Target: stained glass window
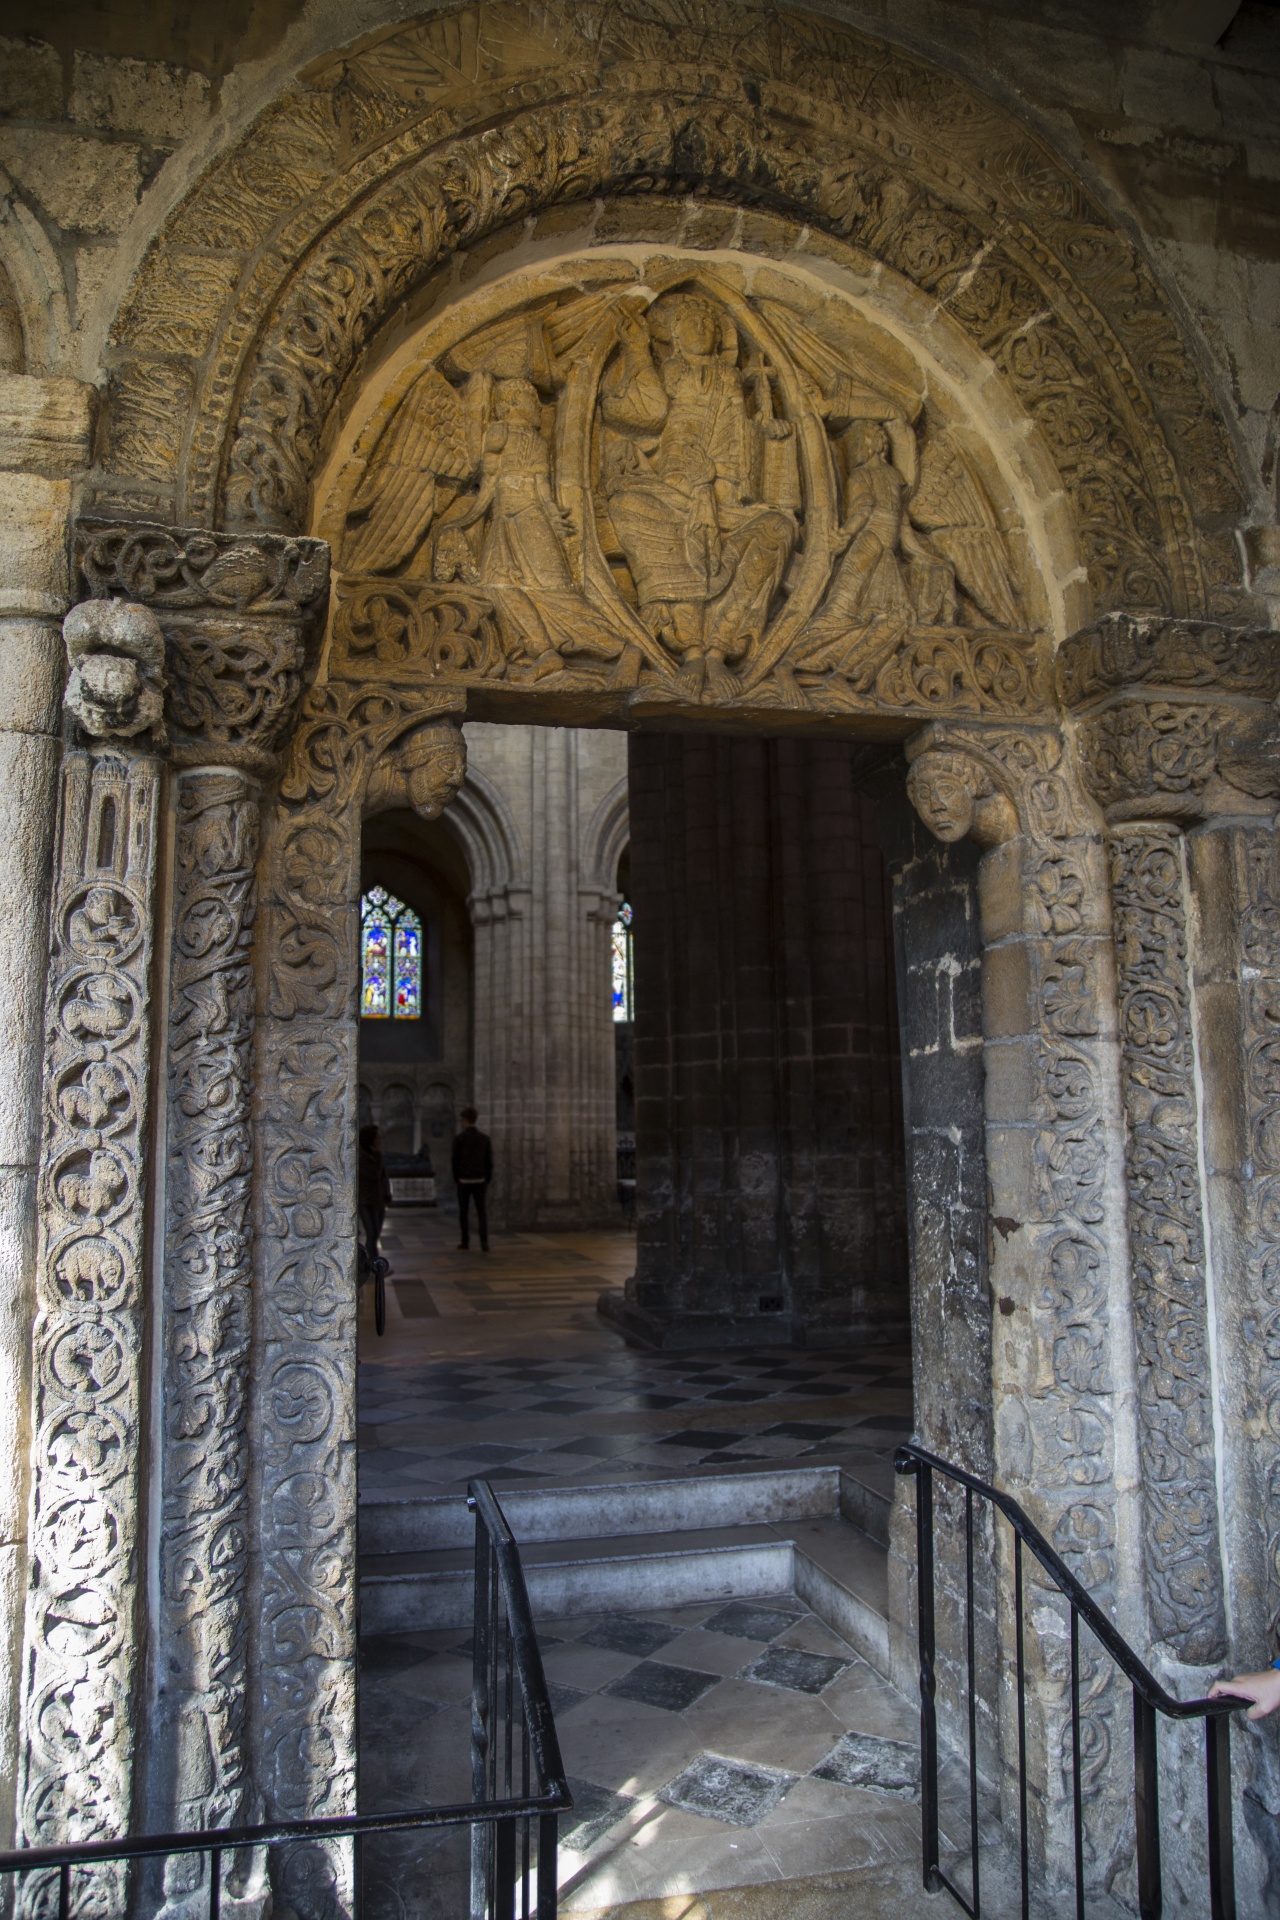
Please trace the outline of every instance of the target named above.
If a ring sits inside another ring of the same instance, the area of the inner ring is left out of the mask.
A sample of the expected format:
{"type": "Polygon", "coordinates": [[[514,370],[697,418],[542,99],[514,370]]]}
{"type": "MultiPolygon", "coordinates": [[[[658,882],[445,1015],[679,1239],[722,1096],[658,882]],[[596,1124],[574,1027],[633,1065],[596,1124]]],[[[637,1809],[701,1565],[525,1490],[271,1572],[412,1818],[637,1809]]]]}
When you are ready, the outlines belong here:
{"type": "Polygon", "coordinates": [[[634,1017],[634,1003],[632,937],[633,910],[629,903],[624,903],[620,908],[612,930],[611,960],[613,1017],[616,1022],[631,1021],[634,1017]]]}
{"type": "Polygon", "coordinates": [[[365,1018],[419,1018],[421,1011],[422,930],[420,919],[405,903],[379,886],[372,887],[361,899],[362,984],[361,1015],[365,1018]]]}

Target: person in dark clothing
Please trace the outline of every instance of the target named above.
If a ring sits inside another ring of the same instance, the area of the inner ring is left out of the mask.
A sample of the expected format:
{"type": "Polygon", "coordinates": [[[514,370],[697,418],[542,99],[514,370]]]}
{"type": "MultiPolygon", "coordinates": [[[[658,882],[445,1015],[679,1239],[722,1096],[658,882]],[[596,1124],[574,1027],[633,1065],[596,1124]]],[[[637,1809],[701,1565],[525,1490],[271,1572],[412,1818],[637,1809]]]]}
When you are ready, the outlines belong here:
{"type": "Polygon", "coordinates": [[[376,1125],[366,1125],[359,1130],[358,1207],[360,1223],[365,1237],[366,1251],[371,1261],[378,1256],[378,1246],[391,1190],[380,1146],[380,1131],[376,1125]]]}
{"type": "Polygon", "coordinates": [[[493,1173],[493,1159],[490,1138],[476,1128],[477,1112],[473,1107],[462,1110],[463,1130],[455,1136],[452,1149],[452,1171],[457,1190],[460,1227],[460,1251],[469,1248],[469,1204],[474,1200],[481,1251],[489,1252],[486,1189],[493,1173]]]}

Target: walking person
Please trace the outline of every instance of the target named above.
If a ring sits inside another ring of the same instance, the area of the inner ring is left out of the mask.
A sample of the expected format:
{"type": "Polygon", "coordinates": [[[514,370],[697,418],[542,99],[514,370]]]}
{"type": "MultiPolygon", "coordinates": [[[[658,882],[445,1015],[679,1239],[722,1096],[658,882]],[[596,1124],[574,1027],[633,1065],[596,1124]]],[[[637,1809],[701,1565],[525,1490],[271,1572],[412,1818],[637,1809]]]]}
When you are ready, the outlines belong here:
{"type": "Polygon", "coordinates": [[[490,1138],[478,1129],[476,1108],[462,1110],[463,1129],[454,1138],[452,1150],[452,1171],[457,1191],[460,1228],[459,1250],[469,1249],[469,1208],[474,1199],[481,1251],[489,1252],[486,1189],[494,1171],[490,1138]]]}
{"type": "Polygon", "coordinates": [[[381,1150],[380,1131],[376,1125],[370,1124],[361,1128],[359,1134],[358,1183],[358,1212],[370,1263],[378,1256],[378,1246],[391,1189],[381,1150]]]}

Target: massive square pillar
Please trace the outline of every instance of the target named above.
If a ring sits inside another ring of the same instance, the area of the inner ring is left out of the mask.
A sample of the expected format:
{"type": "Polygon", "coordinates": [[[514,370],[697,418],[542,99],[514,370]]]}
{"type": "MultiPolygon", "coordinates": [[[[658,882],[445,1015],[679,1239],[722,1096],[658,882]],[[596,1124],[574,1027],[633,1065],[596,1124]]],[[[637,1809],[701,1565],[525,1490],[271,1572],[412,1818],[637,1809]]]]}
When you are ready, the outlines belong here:
{"type": "Polygon", "coordinates": [[[615,1312],[630,1331],[660,1344],[826,1343],[903,1337],[908,1325],[900,1076],[889,898],[869,800],[855,784],[860,750],[838,742],[639,735],[631,742],[630,789],[636,982],[637,1271],[615,1312]]]}

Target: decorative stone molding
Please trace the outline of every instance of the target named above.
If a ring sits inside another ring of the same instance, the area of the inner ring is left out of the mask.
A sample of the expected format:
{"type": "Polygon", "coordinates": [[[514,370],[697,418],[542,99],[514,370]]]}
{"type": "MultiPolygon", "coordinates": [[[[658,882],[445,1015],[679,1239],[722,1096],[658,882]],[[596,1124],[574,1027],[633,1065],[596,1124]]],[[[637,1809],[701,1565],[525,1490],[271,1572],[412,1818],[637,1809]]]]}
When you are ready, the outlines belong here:
{"type": "MultiPolygon", "coordinates": [[[[170,1829],[247,1823],[255,1808],[248,1737],[248,1571],[254,1527],[248,1489],[251,1346],[251,1199],[253,1147],[249,1121],[254,989],[251,948],[256,902],[259,797],[254,782],[233,769],[188,770],[179,777],[173,871],[174,913],[169,991],[167,1176],[165,1186],[163,1412],[156,1721],[152,1744],[151,1820],[170,1829]]],[[[189,1854],[168,1859],[164,1875],[166,1920],[205,1911],[209,1900],[206,1859],[189,1854]]],[[[224,1878],[222,1901],[244,1920],[261,1913],[266,1897],[260,1861],[237,1858],[224,1878]]]]}
{"type": "MultiPolygon", "coordinates": [[[[908,743],[909,792],[927,825],[952,840],[967,832],[989,847],[980,872],[991,1278],[998,1309],[992,1342],[997,1478],[1029,1506],[1067,1563],[1103,1605],[1134,1607],[1141,1545],[1133,1494],[1119,1490],[1133,1441],[1123,1411],[1130,1378],[1127,1271],[1114,964],[1107,880],[1098,821],[1058,730],[939,725],[908,743]]],[[[1121,1845],[1126,1811],[1104,1779],[1121,1705],[1105,1663],[1086,1651],[1081,1675],[1083,1790],[1094,1803],[1092,1874],[1105,1879],[1108,1850],[1121,1845]]],[[[1047,1856],[1069,1877],[1068,1824],[1072,1762],[1067,1671],[1042,1646],[1046,1664],[1035,1676],[1036,1749],[1044,1756],[1035,1788],[1043,1798],[1047,1856]]]]}
{"type": "Polygon", "coordinates": [[[1083,777],[1109,822],[1162,819],[1188,824],[1218,814],[1267,813],[1280,793],[1280,731],[1275,704],[1280,698],[1280,647],[1273,633],[1156,617],[1114,614],[1064,644],[1058,659],[1059,692],[1066,706],[1074,711],[1083,777]]]}
{"type": "Polygon", "coordinates": [[[1117,828],[1109,840],[1117,958],[1130,1246],[1138,1368],[1148,1601],[1153,1635],[1184,1663],[1206,1667],[1227,1658],[1214,1436],[1195,1068],[1191,1021],[1182,836],[1176,827],[1157,822],[1117,828]]]}
{"type": "MultiPolygon", "coordinates": [[[[20,1828],[28,1844],[115,1837],[132,1822],[140,1559],[140,1485],[146,1462],[141,1395],[147,1195],[149,1182],[150,984],[160,760],[134,749],[71,749],[64,758],[48,991],[34,1355],[33,1480],[24,1670],[26,1732],[20,1791],[20,1828]]],[[[109,1866],[83,1875],[80,1899],[112,1913],[124,1910],[124,1872],[109,1866]]],[[[44,1885],[33,1875],[23,1883],[24,1912],[43,1911],[44,1885]]]]}
{"type": "Polygon", "coordinates": [[[693,20],[672,4],[636,17],[592,0],[512,20],[504,3],[456,8],[422,18],[334,58],[267,111],[174,212],[139,273],[112,335],[116,365],[96,498],[133,513],[163,500],[167,516],[301,528],[325,422],[351,367],[391,310],[453,255],[549,208],[611,196],[700,198],[713,246],[727,245],[738,221],[749,246],[772,252],[771,223],[815,235],[815,251],[916,286],[966,330],[1044,433],[1060,467],[1096,603],[1228,609],[1240,604],[1239,557],[1230,529],[1244,502],[1229,441],[1158,283],[1131,241],[1056,154],[1011,114],[961,80],[824,17],[720,0],[693,20]],[[484,45],[484,69],[461,81],[457,46],[484,45]]]}
{"type": "Polygon", "coordinates": [[[129,740],[147,732],[156,744],[164,745],[164,642],[158,622],[148,608],[119,599],[84,601],[70,609],[62,624],[70,671],[63,704],[90,738],[129,740]]]}
{"type": "Polygon", "coordinates": [[[303,683],[309,641],[328,596],[328,551],[324,542],[267,535],[229,535],[147,526],[125,528],[82,522],[77,530],[76,563],[81,582],[96,601],[115,594],[146,605],[164,633],[168,675],[167,715],[176,766],[222,764],[262,777],[272,772],[289,733],[303,683]]]}
{"type": "MultiPolygon", "coordinates": [[[[266,1818],[346,1812],[355,1805],[355,1374],[356,1252],[354,1234],[360,824],[370,772],[410,734],[403,762],[418,806],[439,811],[455,787],[459,755],[438,733],[464,711],[456,694],[400,694],[327,683],[306,696],[276,805],[264,823],[262,965],[253,1093],[256,1170],[252,1504],[258,1541],[250,1588],[250,1712],[258,1785],[266,1818]]],[[[315,1920],[348,1910],[350,1862],[346,1848],[297,1847],[276,1864],[278,1897],[315,1920]]]]}

